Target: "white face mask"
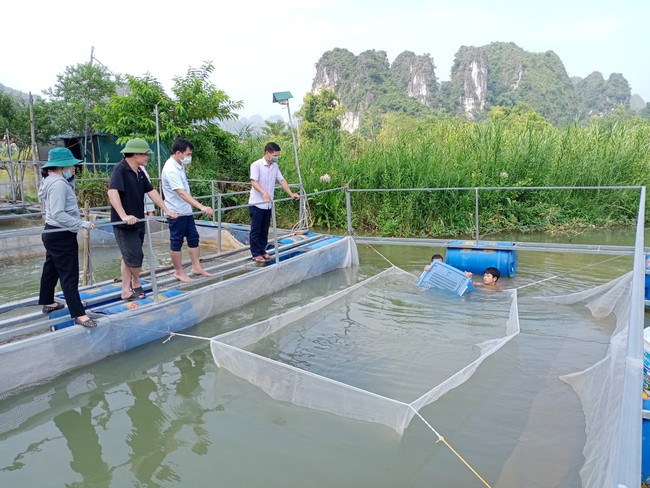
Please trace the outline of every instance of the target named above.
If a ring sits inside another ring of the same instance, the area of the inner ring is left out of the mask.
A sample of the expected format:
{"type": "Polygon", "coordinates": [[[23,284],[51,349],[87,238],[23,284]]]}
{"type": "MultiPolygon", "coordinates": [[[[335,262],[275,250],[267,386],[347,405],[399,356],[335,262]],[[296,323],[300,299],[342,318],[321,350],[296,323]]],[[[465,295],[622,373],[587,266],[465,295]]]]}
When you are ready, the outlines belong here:
{"type": "Polygon", "coordinates": [[[273,163],[278,163],[279,159],[279,156],[271,156],[270,158],[270,162],[273,163]]]}
{"type": "Polygon", "coordinates": [[[190,164],[192,160],[192,156],[190,155],[191,156],[186,156],[181,159],[181,163],[184,165],[188,165],[190,164]]]}
{"type": "Polygon", "coordinates": [[[69,180],[72,176],[72,174],[70,170],[64,170],[62,174],[63,177],[67,180],[69,180]]]}

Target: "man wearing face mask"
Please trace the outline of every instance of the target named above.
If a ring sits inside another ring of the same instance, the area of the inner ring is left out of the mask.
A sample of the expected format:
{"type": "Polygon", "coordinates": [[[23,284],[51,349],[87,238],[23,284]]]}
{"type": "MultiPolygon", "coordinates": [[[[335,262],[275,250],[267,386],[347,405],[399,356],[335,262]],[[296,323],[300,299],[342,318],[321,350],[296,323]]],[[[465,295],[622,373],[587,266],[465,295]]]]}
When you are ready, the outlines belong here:
{"type": "Polygon", "coordinates": [[[201,267],[199,253],[199,235],[194,221],[193,206],[210,217],[212,217],[214,213],[212,208],[203,205],[191,196],[189,184],[185,168],[191,163],[194,146],[190,142],[184,139],[177,139],[173,144],[170,157],[165,163],[161,176],[162,188],[167,207],[177,213],[178,217],[174,219],[168,219],[170,232],[170,254],[174,270],[174,277],[183,282],[191,282],[192,280],[183,269],[181,248],[185,239],[187,240],[191,264],[191,272],[196,275],[213,276],[201,267]]]}
{"type": "Polygon", "coordinates": [[[278,162],[281,152],[280,146],[274,142],[269,142],[265,147],[265,153],[263,157],[251,164],[250,171],[251,188],[249,199],[249,213],[251,220],[251,224],[249,241],[253,262],[264,263],[273,257],[265,252],[268,244],[268,234],[272,210],[271,209],[275,187],[277,181],[286,193],[295,200],[301,197],[292,191],[279,169],[278,162]]]}

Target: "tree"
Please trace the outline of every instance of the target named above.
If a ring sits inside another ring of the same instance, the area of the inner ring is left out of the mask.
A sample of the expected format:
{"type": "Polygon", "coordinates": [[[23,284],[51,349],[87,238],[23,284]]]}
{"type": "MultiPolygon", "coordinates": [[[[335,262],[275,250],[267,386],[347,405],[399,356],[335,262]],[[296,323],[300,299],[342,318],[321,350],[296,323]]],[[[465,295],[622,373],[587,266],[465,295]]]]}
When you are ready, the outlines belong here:
{"type": "Polygon", "coordinates": [[[341,116],[345,113],[345,109],[340,103],[335,93],[329,89],[323,89],[318,94],[307,93],[304,98],[302,107],[297,113],[302,119],[300,130],[302,136],[307,139],[315,140],[327,133],[340,130],[341,124],[341,116]]]}
{"type": "Polygon", "coordinates": [[[272,140],[283,140],[285,139],[290,140],[291,136],[289,128],[287,124],[282,120],[275,121],[266,120],[266,126],[262,128],[262,132],[265,138],[272,140]]]}
{"type": "Polygon", "coordinates": [[[28,108],[24,101],[11,95],[0,92],[0,132],[3,137],[6,129],[10,130],[10,135],[20,139],[29,140],[30,130],[28,108]]]}
{"type": "Polygon", "coordinates": [[[57,76],[57,83],[51,88],[44,90],[44,94],[50,98],[50,105],[48,110],[53,130],[60,134],[71,133],[76,135],[89,133],[91,137],[100,121],[97,109],[107,104],[110,97],[116,93],[116,88],[120,81],[118,76],[116,80],[112,79],[112,74],[103,66],[93,65],[89,62],[66,67],[65,71],[57,76]]]}
{"type": "Polygon", "coordinates": [[[123,95],[114,94],[106,106],[99,108],[98,112],[103,121],[101,127],[106,131],[119,137],[117,142],[124,142],[133,137],[140,137],[153,142],[156,136],[156,128],[154,112],[157,104],[158,108],[159,128],[161,141],[170,146],[177,137],[189,137],[196,132],[217,125],[217,121],[237,117],[234,111],[242,107],[242,102],[233,100],[224,92],[216,88],[209,80],[209,76],[214,70],[213,64],[207,62],[199,69],[189,68],[186,77],[176,77],[172,88],[173,98],[166,94],[160,82],[149,73],[142,77],[126,76],[127,93],[123,95]]]}
{"type": "Polygon", "coordinates": [[[118,143],[124,143],[129,139],[136,137],[151,141],[156,139],[155,108],[158,104],[161,139],[164,141],[168,131],[176,132],[176,128],[170,128],[170,123],[173,102],[165,92],[161,83],[148,73],[142,77],[137,77],[130,75],[125,76],[126,94],[114,94],[106,105],[97,107],[96,111],[100,118],[98,128],[118,137],[118,143]]]}
{"type": "Polygon", "coordinates": [[[528,131],[534,131],[545,130],[551,126],[551,122],[539,114],[529,105],[523,102],[518,102],[513,106],[492,106],[489,113],[488,120],[493,123],[504,123],[511,127],[519,127],[524,128],[528,131]]]}
{"type": "Polygon", "coordinates": [[[173,98],[167,94],[158,80],[149,73],[142,77],[126,76],[126,93],[122,95],[114,94],[107,105],[97,108],[102,120],[100,127],[105,131],[118,137],[117,143],[125,143],[129,138],[138,137],[150,141],[156,141],[156,130],[155,111],[157,105],[160,140],[170,149],[175,139],[181,137],[192,141],[195,146],[195,159],[203,164],[192,163],[189,171],[196,175],[210,179],[237,174],[240,163],[240,157],[235,136],[224,131],[218,125],[218,121],[236,117],[235,110],[242,107],[242,102],[233,100],[224,92],[218,89],[208,80],[214,69],[212,63],[206,62],[198,69],[190,68],[184,77],[175,77],[172,89],[173,98]]]}

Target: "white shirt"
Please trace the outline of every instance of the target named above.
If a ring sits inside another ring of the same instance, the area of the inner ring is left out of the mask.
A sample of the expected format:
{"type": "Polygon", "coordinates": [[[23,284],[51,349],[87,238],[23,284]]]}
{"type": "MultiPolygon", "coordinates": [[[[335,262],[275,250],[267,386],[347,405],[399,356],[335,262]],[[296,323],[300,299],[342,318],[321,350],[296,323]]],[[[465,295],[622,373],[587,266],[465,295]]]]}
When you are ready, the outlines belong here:
{"type": "Polygon", "coordinates": [[[176,190],[183,189],[189,196],[190,192],[189,184],[185,170],[184,165],[175,161],[171,156],[166,162],[163,168],[161,176],[162,188],[166,205],[168,209],[177,212],[178,215],[191,215],[193,212],[192,206],[179,196],[176,190]]]}
{"type": "MultiPolygon", "coordinates": [[[[277,163],[269,163],[263,157],[250,165],[250,179],[257,182],[273,200],[276,181],[284,180],[277,163]]],[[[271,209],[271,202],[264,202],[263,195],[254,188],[251,187],[248,205],[254,205],[261,209],[271,209]]]]}

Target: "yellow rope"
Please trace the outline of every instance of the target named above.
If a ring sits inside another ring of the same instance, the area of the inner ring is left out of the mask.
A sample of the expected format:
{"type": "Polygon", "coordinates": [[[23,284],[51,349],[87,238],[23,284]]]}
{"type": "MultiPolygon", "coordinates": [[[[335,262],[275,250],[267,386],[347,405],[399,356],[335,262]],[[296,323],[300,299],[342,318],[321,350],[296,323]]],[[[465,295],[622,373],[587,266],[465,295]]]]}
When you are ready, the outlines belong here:
{"type": "Polygon", "coordinates": [[[442,441],[468,468],[483,484],[489,488],[491,487],[478,473],[455,449],[446,441],[444,437],[439,435],[439,441],[442,441]]]}
{"type": "Polygon", "coordinates": [[[445,438],[436,431],[422,416],[411,404],[410,407],[419,418],[423,421],[426,426],[436,434],[438,438],[438,442],[443,442],[463,463],[483,484],[489,488],[491,487],[479,474],[453,447],[447,442],[445,438]]]}

